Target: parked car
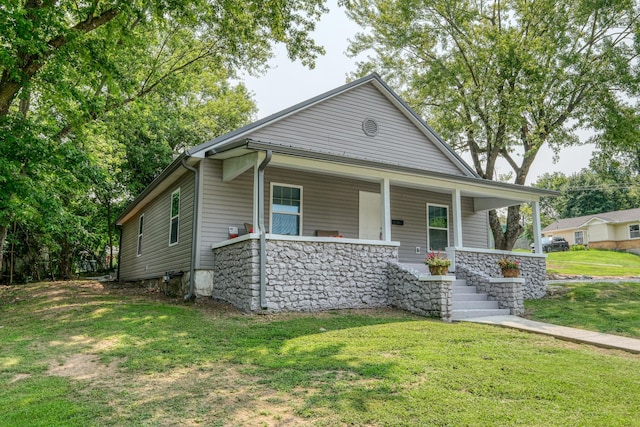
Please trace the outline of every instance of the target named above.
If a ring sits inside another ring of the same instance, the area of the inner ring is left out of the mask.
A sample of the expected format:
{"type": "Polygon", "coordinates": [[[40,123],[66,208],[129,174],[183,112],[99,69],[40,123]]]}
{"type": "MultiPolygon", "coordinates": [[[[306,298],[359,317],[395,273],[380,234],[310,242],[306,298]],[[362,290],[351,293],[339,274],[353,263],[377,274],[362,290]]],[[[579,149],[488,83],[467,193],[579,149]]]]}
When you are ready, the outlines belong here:
{"type": "MultiPolygon", "coordinates": [[[[569,245],[567,241],[562,237],[544,237],[541,239],[542,251],[544,252],[565,251],[569,251],[569,245]]],[[[530,246],[532,252],[535,252],[535,245],[533,242],[530,246]]]]}

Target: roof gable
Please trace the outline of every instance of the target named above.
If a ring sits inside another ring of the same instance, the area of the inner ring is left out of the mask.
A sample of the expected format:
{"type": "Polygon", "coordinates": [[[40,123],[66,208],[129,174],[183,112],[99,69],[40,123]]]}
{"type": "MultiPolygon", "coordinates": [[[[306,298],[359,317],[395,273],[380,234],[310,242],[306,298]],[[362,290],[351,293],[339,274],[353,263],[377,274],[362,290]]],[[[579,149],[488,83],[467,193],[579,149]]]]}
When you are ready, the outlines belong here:
{"type": "Polygon", "coordinates": [[[201,156],[208,152],[220,151],[233,144],[246,139],[345,156],[401,165],[420,169],[457,175],[477,177],[474,171],[414,112],[376,75],[376,73],[316,97],[189,150],[190,155],[201,156]],[[364,131],[364,120],[374,120],[377,128],[376,136],[368,136],[364,131]]]}

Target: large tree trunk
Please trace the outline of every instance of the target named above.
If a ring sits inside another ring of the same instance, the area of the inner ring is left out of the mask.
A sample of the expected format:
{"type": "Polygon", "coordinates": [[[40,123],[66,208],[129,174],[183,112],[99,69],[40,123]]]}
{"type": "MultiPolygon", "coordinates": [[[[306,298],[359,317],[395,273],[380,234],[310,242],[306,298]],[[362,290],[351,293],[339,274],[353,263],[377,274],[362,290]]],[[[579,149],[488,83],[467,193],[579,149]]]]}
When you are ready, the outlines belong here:
{"type": "Polygon", "coordinates": [[[8,228],[5,226],[0,226],[0,280],[3,269],[3,265],[4,247],[6,239],[8,232],[8,228]]]}
{"type": "Polygon", "coordinates": [[[512,250],[518,238],[524,230],[520,220],[520,205],[508,207],[507,224],[504,232],[498,216],[496,210],[491,210],[489,213],[489,223],[494,239],[496,249],[511,251],[512,250]]]}

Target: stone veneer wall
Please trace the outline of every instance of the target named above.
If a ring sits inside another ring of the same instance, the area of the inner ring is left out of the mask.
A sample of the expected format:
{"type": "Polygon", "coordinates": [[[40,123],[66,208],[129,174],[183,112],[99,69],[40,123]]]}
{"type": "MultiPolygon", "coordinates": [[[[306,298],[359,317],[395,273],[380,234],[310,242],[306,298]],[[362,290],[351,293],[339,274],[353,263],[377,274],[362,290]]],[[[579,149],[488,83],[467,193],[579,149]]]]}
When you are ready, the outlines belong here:
{"type": "Polygon", "coordinates": [[[478,292],[487,294],[489,300],[497,301],[499,308],[506,308],[510,309],[510,314],[515,315],[519,315],[524,313],[524,302],[522,286],[525,280],[521,278],[492,278],[477,285],[478,292]]]}
{"type": "Polygon", "coordinates": [[[269,311],[311,311],[352,308],[384,307],[389,305],[387,274],[389,261],[398,261],[398,247],[391,245],[376,245],[330,242],[275,240],[267,240],[267,277],[266,298],[269,311]]]}
{"type": "Polygon", "coordinates": [[[223,300],[245,311],[255,311],[260,309],[259,290],[259,240],[249,239],[214,249],[214,261],[212,297],[223,300]]]}
{"type": "Polygon", "coordinates": [[[390,305],[420,315],[439,318],[450,323],[452,314],[452,286],[455,276],[428,276],[398,263],[389,262],[389,293],[390,305]]]}
{"type": "MultiPolygon", "coordinates": [[[[268,239],[266,247],[267,257],[266,273],[267,280],[265,293],[268,311],[315,311],[336,309],[384,307],[389,305],[387,274],[388,262],[398,260],[398,247],[393,245],[374,245],[332,242],[306,241],[268,239]]],[[[246,239],[214,249],[214,264],[212,297],[226,301],[245,311],[260,311],[259,239],[246,239]]]]}
{"type": "Polygon", "coordinates": [[[467,280],[467,284],[477,286],[478,281],[484,281],[489,278],[501,278],[502,276],[500,268],[497,263],[498,260],[507,256],[512,259],[516,259],[520,261],[520,277],[526,280],[522,286],[522,292],[524,299],[538,299],[544,297],[546,290],[545,279],[546,281],[546,256],[504,251],[489,251],[485,252],[455,248],[455,270],[457,278],[467,280]]]}

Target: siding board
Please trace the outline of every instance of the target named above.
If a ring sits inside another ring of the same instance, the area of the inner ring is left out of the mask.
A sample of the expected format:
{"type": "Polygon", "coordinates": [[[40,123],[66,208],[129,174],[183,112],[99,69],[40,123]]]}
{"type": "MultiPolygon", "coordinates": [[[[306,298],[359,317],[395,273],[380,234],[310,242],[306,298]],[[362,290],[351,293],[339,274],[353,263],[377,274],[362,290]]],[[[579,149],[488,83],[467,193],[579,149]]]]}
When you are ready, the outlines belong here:
{"type": "MultiPolygon", "coordinates": [[[[381,187],[378,183],[267,166],[265,173],[265,226],[269,229],[271,182],[303,186],[303,236],[314,236],[317,230],[337,230],[346,238],[358,238],[359,191],[365,191],[379,193],[381,187]]],[[[228,226],[237,226],[241,228],[244,222],[251,222],[253,197],[253,169],[249,170],[231,182],[222,182],[222,163],[218,160],[205,160],[205,177],[201,245],[201,268],[213,268],[214,260],[210,245],[228,239],[228,226]]],[[[426,203],[449,205],[450,226],[449,241],[453,242],[451,198],[449,194],[391,186],[391,218],[404,220],[404,226],[392,225],[392,239],[401,243],[399,251],[400,260],[406,262],[423,262],[426,249],[426,203]],[[415,246],[421,247],[421,254],[415,254],[415,246]]],[[[468,246],[487,248],[487,213],[473,213],[473,199],[462,197],[464,243],[468,246]]]]}
{"type": "Polygon", "coordinates": [[[448,157],[372,85],[368,84],[359,87],[306,109],[249,134],[248,137],[256,140],[292,146],[299,148],[324,151],[336,154],[340,154],[434,171],[460,175],[465,175],[448,157]],[[366,118],[372,118],[377,121],[379,129],[377,136],[369,137],[362,132],[362,121],[366,118]]]}
{"type": "Polygon", "coordinates": [[[190,267],[192,232],[194,180],[192,173],[185,173],[169,188],[158,197],[140,210],[137,215],[133,217],[123,224],[123,229],[121,249],[120,278],[129,281],[163,276],[166,271],[188,271],[190,267]],[[178,243],[169,247],[171,193],[180,187],[180,210],[178,243]],[[137,257],[138,219],[144,214],[142,252],[141,256],[137,257]]]}

